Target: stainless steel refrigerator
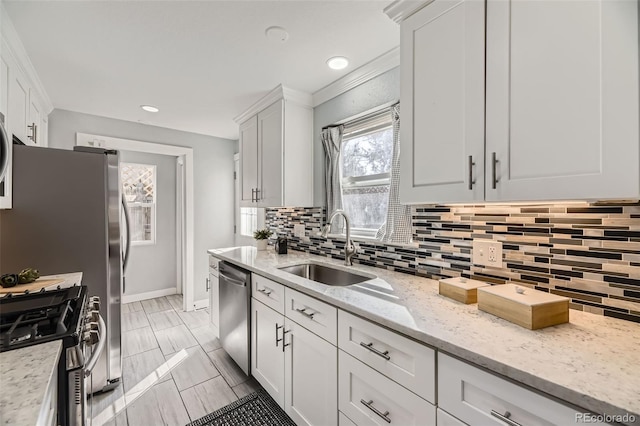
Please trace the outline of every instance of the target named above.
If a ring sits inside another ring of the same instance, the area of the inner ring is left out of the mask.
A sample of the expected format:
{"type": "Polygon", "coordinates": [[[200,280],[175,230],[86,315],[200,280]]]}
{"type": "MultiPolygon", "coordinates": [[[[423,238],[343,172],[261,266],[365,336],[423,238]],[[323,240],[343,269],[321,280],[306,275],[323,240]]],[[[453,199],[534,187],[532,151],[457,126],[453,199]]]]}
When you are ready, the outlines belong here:
{"type": "Polygon", "coordinates": [[[122,238],[126,231],[126,220],[120,218],[123,208],[120,181],[118,152],[94,148],[75,147],[74,151],[13,145],[13,209],[0,210],[0,273],[16,273],[27,267],[37,268],[44,275],[82,271],[83,275],[82,283],[88,286],[89,296],[100,296],[100,311],[107,325],[107,346],[92,375],[91,393],[107,390],[116,386],[120,382],[122,365],[121,340],[121,299],[123,290],[126,261],[123,251],[128,244],[122,238]]]}

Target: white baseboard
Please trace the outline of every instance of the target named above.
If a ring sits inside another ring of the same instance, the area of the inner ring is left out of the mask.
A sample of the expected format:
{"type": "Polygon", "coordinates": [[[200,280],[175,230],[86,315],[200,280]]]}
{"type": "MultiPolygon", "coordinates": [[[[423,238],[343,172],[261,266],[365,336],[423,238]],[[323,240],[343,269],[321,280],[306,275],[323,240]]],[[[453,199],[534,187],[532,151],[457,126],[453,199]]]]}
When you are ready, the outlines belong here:
{"type": "Polygon", "coordinates": [[[164,289],[148,292],[136,294],[128,295],[122,295],[122,303],[124,304],[138,301],[151,299],[164,296],[176,294],[177,292],[176,287],[164,289]]]}

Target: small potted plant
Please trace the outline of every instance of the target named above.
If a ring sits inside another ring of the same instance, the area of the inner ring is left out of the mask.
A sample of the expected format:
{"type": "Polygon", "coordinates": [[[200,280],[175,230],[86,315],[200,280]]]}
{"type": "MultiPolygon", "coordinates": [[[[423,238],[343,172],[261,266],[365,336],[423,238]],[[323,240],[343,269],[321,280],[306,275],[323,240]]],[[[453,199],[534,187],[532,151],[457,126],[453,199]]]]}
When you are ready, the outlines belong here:
{"type": "Polygon", "coordinates": [[[266,228],[265,229],[257,230],[254,233],[254,238],[256,241],[257,249],[260,250],[266,250],[267,246],[267,240],[273,233],[272,231],[266,228]]]}

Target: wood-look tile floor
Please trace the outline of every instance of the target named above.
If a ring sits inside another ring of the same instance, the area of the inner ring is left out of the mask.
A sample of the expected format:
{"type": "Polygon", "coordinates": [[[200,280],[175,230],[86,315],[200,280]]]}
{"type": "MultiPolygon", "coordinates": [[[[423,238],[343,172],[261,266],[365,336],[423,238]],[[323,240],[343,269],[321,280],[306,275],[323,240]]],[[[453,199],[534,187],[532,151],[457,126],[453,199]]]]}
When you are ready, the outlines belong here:
{"type": "Polygon", "coordinates": [[[200,310],[188,313],[182,312],[182,296],[175,295],[122,305],[122,317],[123,371],[121,383],[114,391],[96,395],[89,400],[94,425],[143,426],[184,425],[224,406],[258,389],[260,385],[252,378],[248,378],[223,350],[208,321],[208,310],[200,310]]]}

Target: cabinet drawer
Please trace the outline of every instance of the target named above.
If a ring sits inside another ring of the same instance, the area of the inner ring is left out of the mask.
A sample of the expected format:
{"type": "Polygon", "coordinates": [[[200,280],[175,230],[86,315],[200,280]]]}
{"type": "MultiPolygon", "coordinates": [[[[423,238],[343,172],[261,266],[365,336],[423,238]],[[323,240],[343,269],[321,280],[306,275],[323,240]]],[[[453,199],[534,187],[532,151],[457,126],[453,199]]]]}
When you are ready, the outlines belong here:
{"type": "Polygon", "coordinates": [[[354,423],[347,417],[341,412],[339,412],[339,426],[358,426],[354,423]]]}
{"type": "Polygon", "coordinates": [[[219,273],[219,260],[213,256],[209,256],[209,273],[217,277],[219,273]]]}
{"type": "Polygon", "coordinates": [[[436,420],[436,408],[428,402],[344,352],[339,350],[339,388],[338,399],[339,410],[358,425],[369,425],[373,424],[383,426],[390,425],[415,426],[434,425],[436,420]]]}
{"type": "Polygon", "coordinates": [[[252,272],[252,295],[256,300],[260,301],[278,312],[284,315],[284,286],[271,280],[256,274],[252,272]]]}
{"type": "Polygon", "coordinates": [[[425,346],[391,331],[343,311],[339,311],[338,318],[338,347],[430,402],[435,403],[435,351],[425,346]]]}
{"type": "Polygon", "coordinates": [[[337,345],[337,309],[332,306],[311,297],[289,288],[285,288],[285,316],[291,319],[334,345],[337,345]]]}
{"type": "Polygon", "coordinates": [[[448,413],[437,407],[437,426],[466,426],[466,424],[462,422],[448,413]]]}
{"type": "MultiPolygon", "coordinates": [[[[441,408],[467,424],[476,424],[504,426],[505,422],[500,420],[498,416],[510,412],[509,419],[522,425],[552,425],[575,424],[577,410],[559,403],[471,365],[446,355],[438,353],[438,404],[441,408]]],[[[602,425],[605,423],[592,423],[602,425]]]]}

